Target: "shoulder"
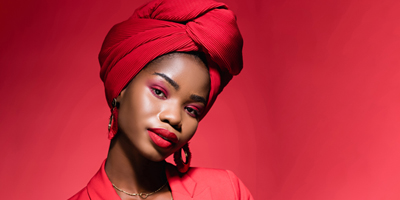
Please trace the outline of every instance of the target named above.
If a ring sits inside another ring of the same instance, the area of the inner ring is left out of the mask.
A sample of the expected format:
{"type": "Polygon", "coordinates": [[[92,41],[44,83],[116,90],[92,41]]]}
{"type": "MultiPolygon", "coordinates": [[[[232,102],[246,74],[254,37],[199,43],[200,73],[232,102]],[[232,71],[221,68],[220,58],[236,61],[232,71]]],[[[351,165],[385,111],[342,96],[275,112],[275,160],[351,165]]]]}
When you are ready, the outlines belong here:
{"type": "MultiPolygon", "coordinates": [[[[228,189],[232,191],[237,196],[249,196],[250,194],[248,190],[242,182],[232,171],[228,170],[219,169],[205,168],[195,167],[188,171],[188,176],[189,176],[193,179],[198,182],[201,182],[213,187],[215,189],[220,189],[224,191],[228,189]]],[[[239,198],[242,199],[244,198],[239,198]]]]}
{"type": "Polygon", "coordinates": [[[197,182],[207,183],[211,184],[215,184],[231,182],[237,182],[238,180],[237,176],[232,172],[228,170],[218,169],[208,168],[196,167],[192,167],[187,173],[186,175],[189,176],[197,182]]]}
{"type": "Polygon", "coordinates": [[[179,180],[184,185],[188,185],[188,178],[196,184],[196,190],[209,190],[212,197],[216,199],[223,199],[250,200],[254,200],[249,191],[239,178],[230,170],[217,169],[196,167],[191,167],[186,174],[181,174],[179,180]]]}
{"type": "Polygon", "coordinates": [[[87,192],[87,187],[85,187],[76,194],[67,200],[89,200],[88,191],[87,192]]]}

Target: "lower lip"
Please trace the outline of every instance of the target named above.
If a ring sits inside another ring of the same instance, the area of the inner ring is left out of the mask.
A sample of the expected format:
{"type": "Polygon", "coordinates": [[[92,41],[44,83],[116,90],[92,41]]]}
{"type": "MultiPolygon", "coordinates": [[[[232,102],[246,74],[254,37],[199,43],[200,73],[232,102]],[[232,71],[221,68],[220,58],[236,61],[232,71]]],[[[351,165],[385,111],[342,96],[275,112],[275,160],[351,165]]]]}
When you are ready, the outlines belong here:
{"type": "Polygon", "coordinates": [[[172,143],[164,139],[158,135],[153,132],[149,130],[148,129],[148,133],[152,141],[158,146],[162,148],[168,148],[172,146],[172,143]]]}

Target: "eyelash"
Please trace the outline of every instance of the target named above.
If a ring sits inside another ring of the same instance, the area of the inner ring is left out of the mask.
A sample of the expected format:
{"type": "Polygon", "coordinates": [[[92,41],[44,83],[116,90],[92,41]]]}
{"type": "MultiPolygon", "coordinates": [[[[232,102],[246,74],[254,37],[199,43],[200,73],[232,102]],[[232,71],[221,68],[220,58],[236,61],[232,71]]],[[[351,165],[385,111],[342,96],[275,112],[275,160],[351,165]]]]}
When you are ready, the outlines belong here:
{"type": "MultiPolygon", "coordinates": [[[[166,92],[163,91],[163,90],[153,87],[152,86],[151,90],[154,96],[155,96],[160,99],[166,99],[167,97],[166,92]]],[[[196,109],[191,107],[185,107],[185,109],[190,116],[194,118],[198,118],[200,116],[200,112],[196,109]]]]}
{"type": "Polygon", "coordinates": [[[151,88],[153,94],[158,98],[162,99],[166,99],[167,97],[167,96],[164,91],[161,90],[157,88],[151,88]]]}
{"type": "Polygon", "coordinates": [[[194,108],[190,107],[187,107],[185,108],[189,115],[195,118],[198,118],[200,114],[198,110],[194,108]]]}

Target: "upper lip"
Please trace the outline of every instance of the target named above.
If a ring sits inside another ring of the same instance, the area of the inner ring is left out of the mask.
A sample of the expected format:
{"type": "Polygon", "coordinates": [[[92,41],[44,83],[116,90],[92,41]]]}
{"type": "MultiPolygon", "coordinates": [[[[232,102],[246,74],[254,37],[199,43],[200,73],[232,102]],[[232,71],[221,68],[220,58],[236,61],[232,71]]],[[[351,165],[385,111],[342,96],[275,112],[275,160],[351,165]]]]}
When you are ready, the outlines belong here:
{"type": "Polygon", "coordinates": [[[178,139],[176,135],[175,134],[171,132],[166,129],[160,128],[149,128],[151,129],[147,129],[153,132],[158,135],[164,139],[165,139],[173,143],[178,143],[178,139]]]}

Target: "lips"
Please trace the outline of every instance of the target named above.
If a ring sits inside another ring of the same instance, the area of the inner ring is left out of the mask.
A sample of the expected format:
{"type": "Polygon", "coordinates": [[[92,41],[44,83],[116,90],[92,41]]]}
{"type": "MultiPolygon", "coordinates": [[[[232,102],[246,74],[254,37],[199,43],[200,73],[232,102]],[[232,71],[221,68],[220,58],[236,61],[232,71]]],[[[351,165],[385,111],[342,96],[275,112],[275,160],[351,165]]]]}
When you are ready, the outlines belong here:
{"type": "Polygon", "coordinates": [[[149,130],[148,128],[148,133],[153,142],[158,146],[163,148],[167,148],[178,142],[178,140],[177,136],[173,133],[168,131],[168,130],[160,128],[150,128],[149,130]]]}

